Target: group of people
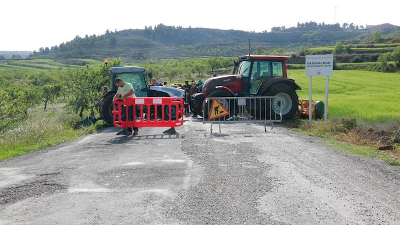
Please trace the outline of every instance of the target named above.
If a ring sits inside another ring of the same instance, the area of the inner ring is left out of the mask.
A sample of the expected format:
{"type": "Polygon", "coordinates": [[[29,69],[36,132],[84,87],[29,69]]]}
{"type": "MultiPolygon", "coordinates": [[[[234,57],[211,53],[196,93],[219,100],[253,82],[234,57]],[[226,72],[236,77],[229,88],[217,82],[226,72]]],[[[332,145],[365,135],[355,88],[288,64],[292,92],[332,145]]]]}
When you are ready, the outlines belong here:
{"type": "MultiPolygon", "coordinates": [[[[187,79],[185,82],[185,85],[182,86],[181,84],[173,84],[169,87],[172,87],[186,90],[191,88],[193,85],[193,84],[198,87],[199,86],[203,84],[203,81],[201,80],[196,84],[194,80],[192,80],[191,85],[189,85],[189,81],[187,79]]],[[[166,81],[162,82],[164,83],[159,82],[154,78],[152,78],[151,82],[151,86],[159,86],[168,87],[168,82],[166,81]]]]}
{"type": "Polygon", "coordinates": [[[167,87],[168,83],[165,81],[164,83],[158,82],[157,81],[154,77],[151,81],[151,86],[162,86],[167,87]]]}

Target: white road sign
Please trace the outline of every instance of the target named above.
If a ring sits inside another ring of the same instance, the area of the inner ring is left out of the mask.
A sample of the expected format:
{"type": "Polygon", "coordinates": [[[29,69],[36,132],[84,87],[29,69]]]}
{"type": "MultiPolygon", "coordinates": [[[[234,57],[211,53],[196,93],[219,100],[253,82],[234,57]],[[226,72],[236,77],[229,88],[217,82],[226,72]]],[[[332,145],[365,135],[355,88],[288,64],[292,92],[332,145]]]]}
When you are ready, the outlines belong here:
{"type": "Polygon", "coordinates": [[[332,76],[333,74],[333,55],[306,55],[306,75],[309,76],[332,76]]]}

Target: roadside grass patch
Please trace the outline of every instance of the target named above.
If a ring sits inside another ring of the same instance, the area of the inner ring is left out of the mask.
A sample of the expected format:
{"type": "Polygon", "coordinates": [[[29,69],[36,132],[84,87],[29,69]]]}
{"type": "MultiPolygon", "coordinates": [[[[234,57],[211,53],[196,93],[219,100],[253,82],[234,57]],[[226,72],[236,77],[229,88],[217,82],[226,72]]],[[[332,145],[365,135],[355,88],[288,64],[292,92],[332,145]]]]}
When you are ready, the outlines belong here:
{"type": "MultiPolygon", "coordinates": [[[[37,107],[29,111],[28,119],[15,121],[14,128],[0,133],[0,161],[17,156],[46,147],[60,143],[73,140],[81,136],[92,132],[96,130],[96,126],[85,127],[75,130],[70,126],[76,121],[80,120],[77,116],[73,115],[63,108],[61,105],[57,104],[48,108],[48,110],[44,112],[41,107],[37,107]]],[[[100,122],[97,126],[101,126],[100,122]]]]}
{"type": "Polygon", "coordinates": [[[396,166],[400,166],[400,161],[394,157],[390,153],[377,150],[368,147],[362,146],[357,146],[351,145],[337,141],[333,140],[327,140],[329,141],[331,145],[344,151],[353,154],[365,157],[369,157],[376,158],[385,162],[389,164],[390,165],[396,166]]]}
{"type": "Polygon", "coordinates": [[[364,124],[353,118],[349,117],[345,117],[340,119],[334,119],[326,122],[324,121],[315,121],[310,125],[307,120],[300,120],[297,126],[294,130],[313,136],[320,137],[328,141],[331,145],[340,149],[346,152],[365,157],[372,157],[386,162],[391,165],[400,166],[400,150],[398,133],[400,129],[399,122],[389,122],[381,124],[364,124]]]}

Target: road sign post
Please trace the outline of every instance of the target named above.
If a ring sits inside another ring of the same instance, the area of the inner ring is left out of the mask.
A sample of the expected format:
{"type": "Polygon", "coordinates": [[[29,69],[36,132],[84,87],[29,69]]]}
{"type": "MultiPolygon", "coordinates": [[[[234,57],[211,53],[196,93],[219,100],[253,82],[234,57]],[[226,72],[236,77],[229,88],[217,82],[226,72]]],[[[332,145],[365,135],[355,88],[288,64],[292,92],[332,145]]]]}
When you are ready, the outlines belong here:
{"type": "Polygon", "coordinates": [[[327,119],[328,109],[328,98],[329,82],[329,76],[326,76],[326,85],[325,100],[324,115],[324,121],[328,120],[327,119]]]}
{"type": "Polygon", "coordinates": [[[312,76],[308,76],[310,77],[309,88],[309,122],[311,125],[312,117],[312,112],[313,114],[312,107],[312,76]]]}
{"type": "Polygon", "coordinates": [[[311,77],[310,78],[309,107],[309,122],[311,125],[312,121],[312,112],[313,114],[312,105],[312,77],[315,76],[326,76],[326,84],[325,99],[324,118],[325,122],[327,120],[328,110],[328,99],[329,81],[329,77],[333,75],[333,55],[306,55],[306,75],[311,77]]]}

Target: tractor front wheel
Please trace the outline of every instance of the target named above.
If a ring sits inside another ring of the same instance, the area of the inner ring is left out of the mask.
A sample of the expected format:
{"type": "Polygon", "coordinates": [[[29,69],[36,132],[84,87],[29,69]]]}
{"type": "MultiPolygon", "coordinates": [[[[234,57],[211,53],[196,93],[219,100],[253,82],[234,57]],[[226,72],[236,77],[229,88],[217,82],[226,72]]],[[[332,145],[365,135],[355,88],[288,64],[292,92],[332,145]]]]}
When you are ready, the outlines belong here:
{"type": "Polygon", "coordinates": [[[114,95],[112,94],[110,94],[104,98],[100,103],[100,107],[99,110],[101,117],[105,123],[109,125],[113,125],[113,120],[114,120],[112,112],[113,110],[113,99],[114,95]]]}

